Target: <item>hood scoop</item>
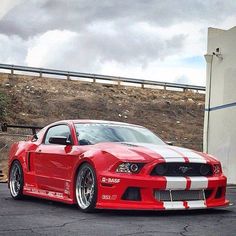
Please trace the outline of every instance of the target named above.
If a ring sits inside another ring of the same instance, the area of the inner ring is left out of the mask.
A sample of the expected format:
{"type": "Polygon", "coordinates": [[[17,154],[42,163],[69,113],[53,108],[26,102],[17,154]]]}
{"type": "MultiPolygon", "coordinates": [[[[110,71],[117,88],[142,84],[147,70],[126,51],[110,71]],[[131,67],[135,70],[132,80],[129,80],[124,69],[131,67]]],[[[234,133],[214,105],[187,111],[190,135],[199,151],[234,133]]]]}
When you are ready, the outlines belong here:
{"type": "Polygon", "coordinates": [[[132,143],[121,142],[120,144],[121,144],[131,147],[139,147],[139,145],[136,145],[132,143]]]}

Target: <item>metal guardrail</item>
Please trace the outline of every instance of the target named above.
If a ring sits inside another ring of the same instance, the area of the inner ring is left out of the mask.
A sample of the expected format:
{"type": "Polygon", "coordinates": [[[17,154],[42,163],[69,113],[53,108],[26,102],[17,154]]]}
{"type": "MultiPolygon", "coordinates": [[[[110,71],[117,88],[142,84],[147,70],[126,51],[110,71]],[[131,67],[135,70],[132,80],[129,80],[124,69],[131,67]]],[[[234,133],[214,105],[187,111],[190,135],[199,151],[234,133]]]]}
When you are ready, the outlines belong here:
{"type": "Polygon", "coordinates": [[[40,78],[44,74],[49,74],[53,75],[66,76],[68,80],[72,77],[81,78],[92,79],[94,83],[98,81],[95,80],[101,80],[117,82],[120,85],[121,82],[127,83],[140,84],[143,89],[145,84],[146,85],[157,86],[162,86],[164,89],[169,88],[177,88],[185,90],[187,90],[205,91],[205,86],[200,86],[184,84],[174,83],[155,81],[150,80],[138,79],[126,77],[120,77],[104,75],[77,72],[67,71],[62,70],[50,69],[31,67],[14,65],[6,64],[0,64],[0,69],[4,69],[11,70],[11,74],[14,74],[14,71],[21,71],[26,72],[39,73],[40,78]]]}

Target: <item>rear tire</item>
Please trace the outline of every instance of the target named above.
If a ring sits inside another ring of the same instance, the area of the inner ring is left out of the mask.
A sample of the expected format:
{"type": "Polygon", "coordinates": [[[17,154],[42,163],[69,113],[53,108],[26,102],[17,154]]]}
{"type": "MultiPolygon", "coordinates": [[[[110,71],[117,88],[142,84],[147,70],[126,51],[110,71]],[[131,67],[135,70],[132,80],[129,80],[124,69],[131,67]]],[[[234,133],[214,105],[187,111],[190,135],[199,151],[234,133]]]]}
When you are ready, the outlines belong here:
{"type": "Polygon", "coordinates": [[[10,169],[9,182],[10,192],[13,199],[18,200],[23,198],[23,193],[24,179],[22,167],[19,161],[15,160],[17,161],[14,161],[10,169]]]}
{"type": "Polygon", "coordinates": [[[77,203],[82,212],[86,212],[86,213],[90,212],[94,212],[95,210],[97,199],[97,184],[96,173],[94,169],[90,164],[86,163],[84,163],[79,169],[78,173],[77,173],[75,190],[77,203]]]}

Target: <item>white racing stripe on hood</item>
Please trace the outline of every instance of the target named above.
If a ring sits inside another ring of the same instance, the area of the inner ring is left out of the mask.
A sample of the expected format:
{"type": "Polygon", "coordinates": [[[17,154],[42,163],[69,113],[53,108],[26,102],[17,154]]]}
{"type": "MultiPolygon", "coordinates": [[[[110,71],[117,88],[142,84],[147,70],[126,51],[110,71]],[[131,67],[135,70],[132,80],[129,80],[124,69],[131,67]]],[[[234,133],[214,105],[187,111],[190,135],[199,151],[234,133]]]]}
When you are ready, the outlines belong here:
{"type": "Polygon", "coordinates": [[[205,163],[206,163],[206,159],[204,157],[189,149],[178,147],[170,147],[172,150],[172,148],[177,151],[181,153],[186,157],[188,158],[190,162],[205,163]]]}
{"type": "Polygon", "coordinates": [[[164,161],[168,163],[173,162],[178,162],[185,163],[185,159],[182,157],[175,158],[171,157],[164,157],[166,158],[162,157],[166,160],[164,161]]]}
{"type": "Polygon", "coordinates": [[[143,143],[139,143],[138,146],[141,146],[149,149],[160,155],[166,162],[185,162],[185,159],[179,154],[173,150],[170,149],[165,146],[167,145],[159,145],[143,143]]]}
{"type": "Polygon", "coordinates": [[[187,157],[190,163],[206,163],[206,159],[200,155],[188,149],[183,148],[179,147],[164,145],[159,145],[144,143],[140,143],[136,144],[136,145],[144,147],[149,149],[162,156],[166,162],[183,162],[184,164],[185,160],[184,157],[187,157]]]}

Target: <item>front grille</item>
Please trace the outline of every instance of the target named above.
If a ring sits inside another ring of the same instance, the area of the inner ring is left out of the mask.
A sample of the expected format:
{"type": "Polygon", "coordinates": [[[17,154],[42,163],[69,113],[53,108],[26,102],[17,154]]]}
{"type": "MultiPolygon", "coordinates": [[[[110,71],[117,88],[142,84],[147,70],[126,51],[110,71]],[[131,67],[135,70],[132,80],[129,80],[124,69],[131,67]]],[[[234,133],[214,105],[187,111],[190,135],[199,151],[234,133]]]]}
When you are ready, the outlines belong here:
{"type": "Polygon", "coordinates": [[[198,163],[178,163],[174,162],[172,163],[161,163],[156,165],[151,172],[151,175],[154,176],[212,176],[213,172],[212,170],[212,166],[210,164],[198,163]]]}
{"type": "Polygon", "coordinates": [[[154,192],[154,196],[156,200],[161,201],[189,201],[204,200],[208,197],[210,196],[209,191],[209,190],[155,190],[154,192]],[[207,191],[207,193],[205,192],[207,191]]]}

